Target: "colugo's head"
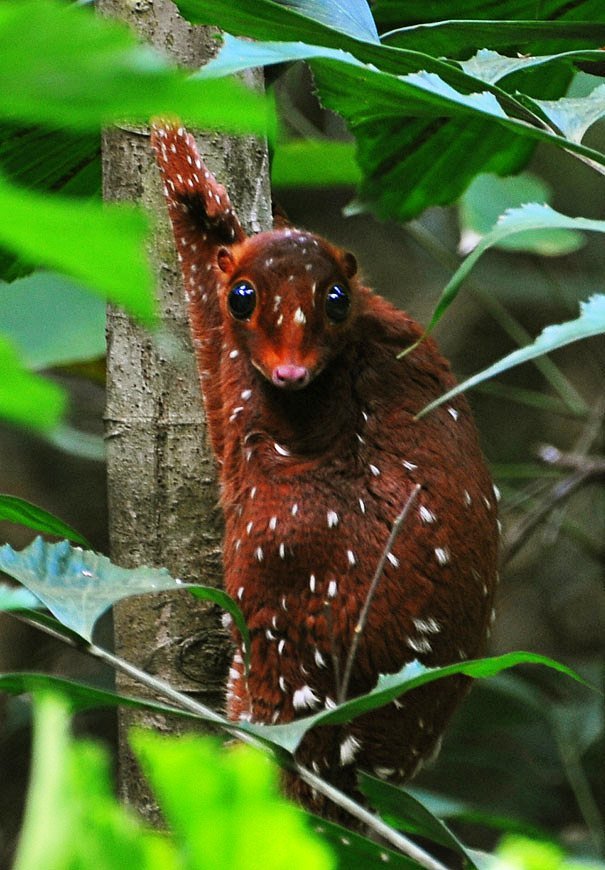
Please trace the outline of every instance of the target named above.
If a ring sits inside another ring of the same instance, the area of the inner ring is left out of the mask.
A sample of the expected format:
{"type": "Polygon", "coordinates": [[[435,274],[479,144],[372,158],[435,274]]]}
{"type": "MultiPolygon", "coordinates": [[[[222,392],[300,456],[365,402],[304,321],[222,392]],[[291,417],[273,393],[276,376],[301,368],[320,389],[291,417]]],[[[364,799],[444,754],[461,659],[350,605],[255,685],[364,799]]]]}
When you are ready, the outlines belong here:
{"type": "Polygon", "coordinates": [[[223,276],[220,297],[224,320],[236,343],[246,351],[254,367],[277,388],[292,390],[304,388],[325,368],[342,347],[352,328],[360,302],[358,286],[355,277],[357,266],[354,256],[309,233],[287,228],[252,236],[231,247],[217,250],[217,265],[223,276]]]}

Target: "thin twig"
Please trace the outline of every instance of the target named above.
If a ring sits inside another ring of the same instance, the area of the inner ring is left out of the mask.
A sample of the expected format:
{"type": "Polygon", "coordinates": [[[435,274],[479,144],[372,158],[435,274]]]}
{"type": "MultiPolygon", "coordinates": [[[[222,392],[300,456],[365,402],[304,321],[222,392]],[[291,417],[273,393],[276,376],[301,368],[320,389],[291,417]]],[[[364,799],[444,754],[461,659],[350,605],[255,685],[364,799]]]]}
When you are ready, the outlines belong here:
{"type": "Polygon", "coordinates": [[[367,622],[370,607],[379,582],[382,576],[386,561],[396,539],[421,488],[421,484],[415,484],[402,510],[395,520],[388,539],[380,558],[368,590],[367,596],[354,631],[353,638],[345,666],[342,683],[338,692],[338,704],[342,703],[346,700],[352,669],[358,649],[359,643],[367,622]]]}
{"type": "MultiPolygon", "coordinates": [[[[210,720],[231,733],[244,743],[267,752],[269,747],[249,732],[228,721],[211,709],[176,690],[166,682],[153,676],[97,645],[82,638],[63,634],[49,625],[15,612],[10,613],[22,622],[35,626],[51,636],[106,663],[114,669],[122,672],[181,708],[210,720]]],[[[410,857],[426,870],[447,870],[446,867],[402,834],[389,826],[377,816],[357,803],[348,796],[292,759],[287,761],[287,766],[311,787],[377,833],[402,853],[410,857]]]]}
{"type": "Polygon", "coordinates": [[[503,565],[510,561],[517,553],[538,524],[559,504],[566,499],[586,482],[588,478],[583,472],[576,472],[558,483],[552,488],[548,497],[534,509],[526,514],[516,527],[508,533],[506,542],[502,551],[501,561],[503,565]]]}

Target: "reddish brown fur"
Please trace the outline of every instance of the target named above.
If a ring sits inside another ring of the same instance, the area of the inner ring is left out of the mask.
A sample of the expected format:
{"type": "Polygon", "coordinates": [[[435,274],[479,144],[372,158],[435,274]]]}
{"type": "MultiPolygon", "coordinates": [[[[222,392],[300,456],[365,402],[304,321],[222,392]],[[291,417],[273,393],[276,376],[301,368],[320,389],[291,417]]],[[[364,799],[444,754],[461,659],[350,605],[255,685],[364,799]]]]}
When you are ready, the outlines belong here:
{"type": "MultiPolygon", "coordinates": [[[[448,365],[430,338],[400,360],[395,355],[422,335],[419,324],[359,283],[354,258],[314,235],[287,227],[246,238],[224,190],[201,164],[193,138],[181,129],[160,126],[152,133],[182,267],[211,440],[220,467],[221,499],[226,525],[224,556],[226,589],[240,603],[251,633],[251,670],[246,683],[240,649],[234,657],[228,689],[229,717],[281,724],[334,702],[339,688],[334,660],[342,673],[368,587],[395,520],[417,482],[422,488],[391,553],[373,600],[352,673],[349,696],[370,690],[381,673],[395,672],[413,658],[434,666],[480,655],[489,626],[496,575],[497,539],[495,498],[465,398],[415,421],[414,416],[430,401],[454,385],[448,365]],[[257,305],[249,320],[239,321],[230,314],[226,299],[231,287],[244,278],[257,289],[257,305]],[[323,298],[336,282],[352,296],[350,314],[341,325],[328,321],[323,298]],[[296,366],[309,373],[310,382],[303,389],[287,390],[271,384],[272,375],[280,365],[296,366]]],[[[305,737],[298,758],[344,789],[353,791],[357,767],[391,780],[406,780],[434,749],[450,714],[469,685],[462,677],[434,683],[345,726],[317,729],[305,737]]],[[[315,811],[330,812],[292,778],[288,789],[315,811]]]]}

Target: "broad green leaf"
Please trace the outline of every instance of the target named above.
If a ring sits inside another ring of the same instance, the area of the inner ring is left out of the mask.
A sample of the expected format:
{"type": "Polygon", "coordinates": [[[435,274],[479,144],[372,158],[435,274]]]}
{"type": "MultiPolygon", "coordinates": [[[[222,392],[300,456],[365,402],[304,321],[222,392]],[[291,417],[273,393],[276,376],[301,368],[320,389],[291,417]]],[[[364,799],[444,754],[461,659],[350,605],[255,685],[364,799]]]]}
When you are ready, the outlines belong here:
{"type": "Polygon", "coordinates": [[[73,542],[88,546],[86,538],[66,523],[49,512],[23,499],[10,495],[0,494],[0,520],[23,525],[41,532],[61,537],[67,538],[73,542]]]}
{"type": "MultiPolygon", "coordinates": [[[[605,164],[605,154],[544,130],[536,119],[534,126],[521,119],[525,108],[517,101],[509,106],[507,93],[475,76],[456,77],[453,66],[438,67],[429,56],[417,54],[411,61],[408,52],[393,50],[394,55],[381,55],[383,69],[378,68],[366,50],[367,44],[345,44],[347,51],[328,46],[275,41],[256,43],[227,36],[220,54],[197,74],[203,78],[229,74],[255,65],[306,58],[313,71],[320,98],[326,107],[342,114],[357,140],[357,159],[364,176],[360,192],[361,201],[370,204],[380,217],[404,220],[422,211],[428,204],[448,204],[459,196],[478,172],[516,172],[527,159],[535,141],[541,140],[576,151],[596,162],[605,164]],[[425,71],[409,72],[410,66],[418,66],[419,59],[427,62],[425,71]]],[[[567,84],[568,72],[545,68],[549,78],[542,87],[554,96],[567,84]]],[[[381,47],[373,47],[374,54],[386,51],[381,47]]]]}
{"type": "Polygon", "coordinates": [[[212,738],[190,735],[171,740],[148,731],[131,734],[131,742],[142,768],[159,800],[160,807],[182,852],[188,856],[186,867],[246,868],[258,861],[265,870],[281,870],[288,866],[322,870],[336,866],[330,851],[310,829],[301,810],[284,799],[279,792],[276,769],[264,756],[248,747],[238,746],[226,751],[212,738]]]}
{"type": "MultiPolygon", "coordinates": [[[[13,587],[1,582],[0,583],[0,611],[7,611],[29,609],[34,609],[41,606],[41,602],[27,589],[20,587],[13,587]]],[[[1,688],[1,676],[0,678],[0,690],[1,688]]]]}
{"type": "Polygon", "coordinates": [[[558,229],[568,229],[576,231],[586,231],[605,232],[605,221],[592,220],[583,218],[574,218],[561,214],[545,204],[529,203],[519,208],[509,210],[502,215],[493,230],[484,237],[456,271],[444,289],[425,332],[429,333],[439,321],[456,296],[460,288],[477,261],[486,250],[524,232],[530,231],[558,229]]]}
{"type": "MultiPolygon", "coordinates": [[[[539,664],[560,672],[587,686],[586,682],[570,668],[548,657],[528,652],[514,652],[499,656],[461,662],[443,667],[427,668],[417,661],[406,664],[398,673],[380,676],[375,688],[367,694],[347,701],[330,710],[320,712],[285,725],[267,726],[262,729],[262,736],[291,752],[295,751],[304,735],[309,729],[318,725],[333,725],[351,721],[354,717],[387,704],[418,687],[446,677],[461,674],[474,678],[487,678],[520,664],[539,664]]],[[[246,730],[252,730],[254,734],[261,730],[252,726],[241,726],[246,730]]]]}
{"type": "Polygon", "coordinates": [[[66,408],[67,400],[65,392],[57,385],[29,371],[23,367],[13,346],[0,335],[0,416],[12,423],[39,430],[50,430],[58,424],[66,408]]]}
{"type": "Polygon", "coordinates": [[[532,104],[539,107],[550,122],[565,136],[572,141],[581,142],[585,134],[592,125],[605,116],[605,84],[597,86],[588,96],[580,98],[563,98],[557,101],[533,99],[532,104]]]}
{"type": "Polygon", "coordinates": [[[562,96],[570,82],[572,61],[603,58],[601,52],[569,52],[561,62],[556,55],[542,63],[542,76],[537,80],[538,71],[517,71],[511,83],[514,94],[461,70],[459,66],[424,53],[355,40],[267,0],[240,0],[236,6],[226,0],[180,0],[180,9],[192,22],[214,24],[247,39],[228,40],[220,56],[201,72],[200,77],[220,75],[261,62],[273,63],[301,58],[307,48],[321,100],[329,108],[343,115],[358,142],[358,161],[365,177],[360,192],[361,203],[386,219],[408,220],[430,205],[446,205],[456,199],[478,172],[515,173],[525,164],[538,140],[548,141],[602,164],[605,158],[600,152],[545,131],[539,108],[522,98],[525,87],[546,99],[562,96]],[[447,107],[435,98],[434,75],[458,94],[447,107]],[[475,112],[461,110],[465,96],[475,112]],[[336,59],[333,49],[346,52],[336,59]],[[261,44],[251,44],[248,37],[255,37],[261,44]],[[411,100],[410,87],[419,87],[411,100]],[[487,96],[498,97],[487,105],[487,96]],[[381,77],[390,74],[393,82],[381,77]],[[352,63],[353,58],[367,66],[352,63]],[[305,43],[285,41],[303,39],[305,43]],[[411,76],[417,73],[420,83],[411,76]]]}
{"type": "MultiPolygon", "coordinates": [[[[519,207],[528,202],[548,202],[551,197],[551,189],[544,181],[531,173],[526,172],[505,179],[494,175],[478,175],[460,199],[459,208],[461,233],[460,252],[469,253],[488,232],[492,230],[501,214],[510,208],[519,207]]],[[[562,229],[543,229],[527,231],[502,240],[497,246],[504,249],[531,251],[546,256],[558,256],[568,254],[581,248],[585,243],[584,236],[577,231],[562,229]]]]}
{"type": "Polygon", "coordinates": [[[140,567],[136,569],[125,569],[112,564],[107,557],[93,552],[70,546],[67,541],[51,544],[38,537],[27,548],[17,552],[7,544],[0,548],[0,568],[33,592],[57,618],[65,626],[90,641],[95,623],[105,610],[124,597],[149,592],[181,588],[184,584],[172,578],[166,569],[140,567]]]}
{"type": "Polygon", "coordinates": [[[435,815],[419,800],[407,791],[361,772],[359,779],[361,791],[369,800],[372,807],[391,825],[406,832],[426,838],[445,846],[467,859],[465,867],[476,870],[476,866],[469,851],[444,822],[435,815]]]}
{"type": "Polygon", "coordinates": [[[605,333],[605,294],[596,294],[580,304],[580,316],[574,320],[546,327],[533,343],[514,351],[487,368],[463,382],[424,408],[418,416],[423,416],[460,393],[470,389],[486,380],[525,362],[582,339],[605,333]]]}
{"type": "Polygon", "coordinates": [[[236,603],[221,590],[190,584],[184,584],[181,580],[172,578],[166,569],[142,567],[127,569],[115,565],[105,556],[92,551],[70,546],[67,541],[51,544],[38,537],[25,549],[17,552],[7,544],[0,548],[0,568],[33,592],[63,625],[90,641],[96,621],[109,607],[126,597],[153,592],[188,589],[197,596],[217,603],[229,611],[242,629],[245,641],[248,636],[243,616],[236,603]]]}
{"type": "MultiPolygon", "coordinates": [[[[37,272],[8,284],[0,282],[0,322],[2,330],[19,349],[22,359],[28,367],[36,369],[62,365],[78,361],[102,357],[105,352],[105,302],[61,274],[50,272],[37,272]]],[[[80,250],[80,256],[84,257],[88,253],[80,250]]]]}
{"type": "Polygon", "coordinates": [[[487,49],[481,49],[471,58],[467,61],[461,61],[460,65],[466,73],[487,83],[495,84],[510,75],[523,71],[527,71],[538,67],[547,66],[564,62],[577,63],[582,61],[602,63],[603,55],[602,51],[579,50],[565,52],[553,55],[528,57],[509,57],[487,49]]]}
{"type": "Polygon", "coordinates": [[[46,694],[38,699],[35,706],[33,764],[23,828],[17,850],[14,870],[31,870],[36,867],[46,870],[61,870],[93,867],[97,870],[114,870],[118,867],[136,867],[142,870],[176,870],[182,866],[170,841],[156,831],[146,830],[138,820],[121,806],[114,795],[108,753],[99,746],[87,741],[75,741],[70,737],[68,711],[65,702],[58,697],[46,694]]]}
{"type": "Polygon", "coordinates": [[[481,93],[460,92],[435,74],[421,73],[398,76],[332,59],[316,58],[309,61],[323,106],[342,114],[357,141],[357,158],[364,177],[360,192],[361,201],[368,204],[382,218],[409,219],[431,204],[448,205],[461,194],[475,175],[481,172],[505,173],[518,170],[526,160],[533,141],[544,141],[589,158],[596,164],[605,165],[605,154],[506,115],[502,105],[487,88],[481,93]]]}
{"type": "Polygon", "coordinates": [[[56,129],[67,127],[80,131],[95,130],[117,120],[146,123],[151,115],[177,115],[193,125],[232,131],[262,133],[265,125],[265,100],[237,82],[190,82],[187,72],[171,66],[163,56],[137,41],[129,29],[120,23],[102,18],[80,4],[67,4],[53,0],[6,0],[0,7],[0,117],[14,123],[42,123],[56,129]]]}
{"type": "Polygon", "coordinates": [[[355,159],[355,147],[353,143],[336,141],[318,140],[296,140],[296,141],[276,145],[271,168],[272,183],[274,187],[285,187],[292,186],[301,187],[326,185],[356,185],[361,179],[360,171],[355,159]]]}
{"type": "Polygon", "coordinates": [[[373,6],[374,17],[381,24],[397,24],[403,21],[410,23],[440,21],[446,19],[517,19],[538,18],[542,20],[553,18],[560,20],[575,20],[585,22],[605,22],[604,10],[601,0],[574,0],[573,5],[566,0],[540,0],[539,6],[532,0],[492,0],[488,3],[483,0],[426,0],[421,5],[415,0],[376,0],[373,6]]]}
{"type": "Polygon", "coordinates": [[[152,273],[145,255],[144,244],[147,236],[148,222],[142,211],[125,204],[111,206],[58,196],[49,197],[14,187],[0,179],[0,212],[11,215],[11,220],[0,221],[0,243],[33,261],[67,273],[116,304],[121,305],[144,321],[151,322],[154,314],[152,273]]]}
{"type": "Polygon", "coordinates": [[[370,9],[366,0],[276,0],[279,4],[298,12],[307,17],[325,24],[336,30],[347,34],[356,38],[375,42],[379,42],[378,33],[370,9]]]}
{"type": "MultiPolygon", "coordinates": [[[[538,53],[534,50],[535,43],[547,43],[547,53],[563,52],[572,42],[574,48],[598,48],[605,43],[605,25],[594,22],[539,21],[535,20],[517,21],[495,20],[449,20],[407,26],[387,33],[381,38],[385,44],[432,54],[436,56],[451,58],[473,54],[478,48],[496,48],[511,47],[532,54],[538,53]]],[[[545,53],[543,48],[539,53],[545,53]]]]}

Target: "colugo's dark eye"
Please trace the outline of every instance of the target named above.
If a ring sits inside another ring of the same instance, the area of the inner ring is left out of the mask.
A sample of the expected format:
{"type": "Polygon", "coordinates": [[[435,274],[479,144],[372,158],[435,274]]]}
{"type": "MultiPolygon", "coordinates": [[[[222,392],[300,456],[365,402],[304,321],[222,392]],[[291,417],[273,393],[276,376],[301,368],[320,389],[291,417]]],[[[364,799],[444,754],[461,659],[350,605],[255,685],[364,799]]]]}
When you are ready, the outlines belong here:
{"type": "Polygon", "coordinates": [[[325,299],[325,308],[328,318],[335,323],[341,323],[347,318],[350,306],[350,298],[348,293],[342,285],[338,284],[334,284],[329,289],[325,299]]]}
{"type": "Polygon", "coordinates": [[[256,304],[256,292],[253,286],[247,281],[240,281],[233,286],[230,291],[228,297],[228,304],[232,315],[239,320],[245,320],[249,319],[253,312],[256,304]]]}

